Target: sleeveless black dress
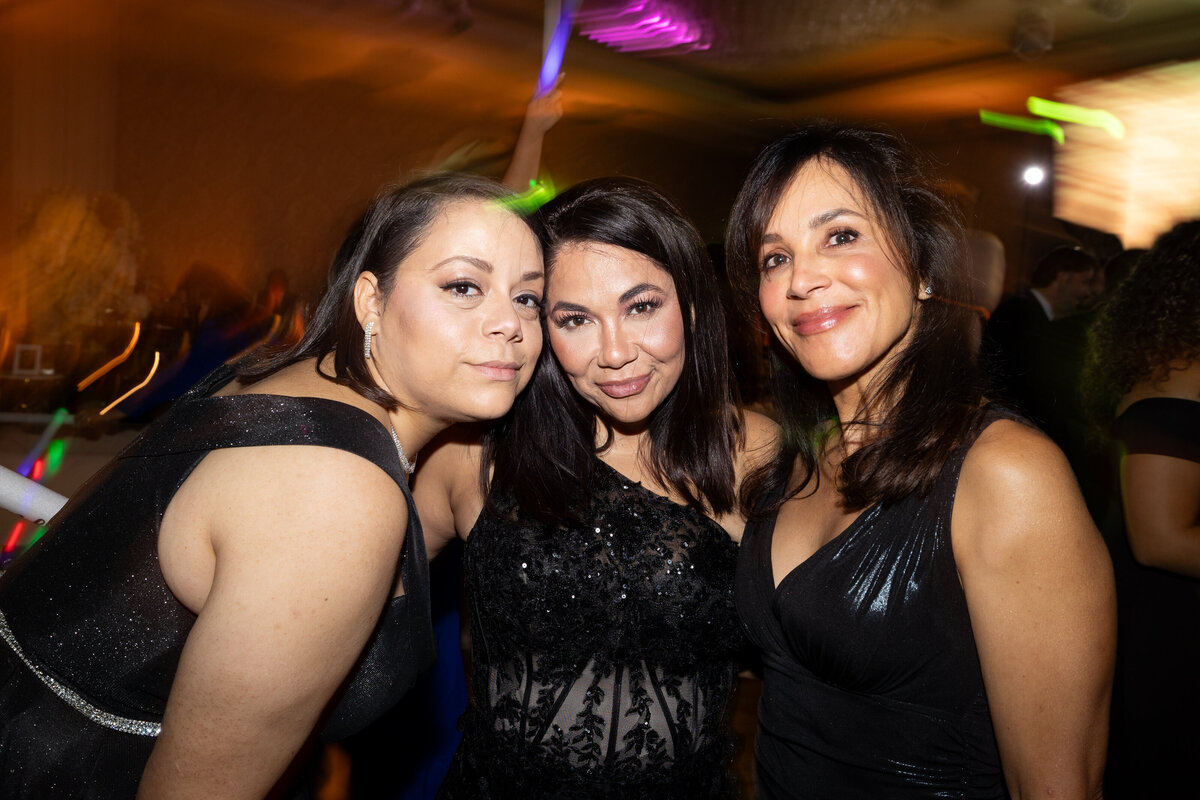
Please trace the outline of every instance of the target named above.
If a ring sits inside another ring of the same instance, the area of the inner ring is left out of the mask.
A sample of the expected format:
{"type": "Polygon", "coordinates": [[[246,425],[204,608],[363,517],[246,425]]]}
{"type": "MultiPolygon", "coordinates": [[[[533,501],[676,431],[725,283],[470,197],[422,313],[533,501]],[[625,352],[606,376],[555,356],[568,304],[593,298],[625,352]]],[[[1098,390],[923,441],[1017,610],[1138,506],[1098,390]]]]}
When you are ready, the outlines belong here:
{"type": "Polygon", "coordinates": [[[0,794],[5,798],[132,798],[156,737],[181,652],[196,617],[173,596],[163,578],[157,556],[157,531],[170,500],[189,474],[211,450],[230,447],[312,444],[354,452],[378,465],[402,488],[410,510],[402,561],[405,596],[391,600],[363,657],[326,724],[324,735],[336,739],[362,728],[402,696],[434,657],[425,548],[419,523],[390,433],[368,414],[350,405],[323,399],[263,395],[207,396],[233,377],[225,367],[203,381],[86,484],[55,517],[45,535],[0,578],[0,744],[0,794]]]}
{"type": "MultiPolygon", "coordinates": [[[[1124,523],[1123,509],[1117,501],[1104,528],[1114,565],[1118,605],[1117,661],[1113,695],[1110,743],[1105,796],[1112,799],[1200,796],[1200,778],[1195,767],[1200,760],[1200,620],[1200,582],[1192,577],[1138,564],[1133,554],[1124,523]]],[[[1200,402],[1183,398],[1153,397],[1133,402],[1113,424],[1113,435],[1122,453],[1159,455],[1200,463],[1200,402]]]]}
{"type": "Polygon", "coordinates": [[[776,589],[770,557],[774,522],[747,525],[739,558],[736,587],[738,610],[750,638],[762,651],[764,679],[756,751],[759,797],[763,800],[786,798],[1007,798],[968,610],[951,549],[950,522],[959,473],[967,447],[953,454],[927,498],[912,496],[895,506],[869,506],[848,528],[781,579],[776,589]]]}
{"type": "Polygon", "coordinates": [[[728,730],[729,703],[743,644],[731,592],[737,548],[724,529],[698,511],[666,500],[598,461],[594,470],[591,500],[580,515],[587,523],[563,530],[523,517],[510,500],[493,496],[500,515],[483,510],[469,537],[464,554],[464,576],[471,617],[474,701],[461,722],[463,738],[439,798],[671,799],[726,797],[733,787],[726,775],[732,751],[728,730]]]}

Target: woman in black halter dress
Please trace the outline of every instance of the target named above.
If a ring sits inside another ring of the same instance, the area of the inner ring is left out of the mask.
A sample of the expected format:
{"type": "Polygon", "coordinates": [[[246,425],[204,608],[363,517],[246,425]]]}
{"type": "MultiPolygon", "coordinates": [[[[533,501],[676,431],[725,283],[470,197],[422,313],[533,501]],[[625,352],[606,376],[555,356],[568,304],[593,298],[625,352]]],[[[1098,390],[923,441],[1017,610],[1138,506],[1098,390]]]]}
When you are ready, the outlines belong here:
{"type": "Polygon", "coordinates": [[[330,287],[301,343],[240,371],[225,368],[207,378],[102,471],[54,518],[47,533],[0,578],[0,790],[5,798],[260,797],[272,790],[315,729],[336,738],[362,728],[403,695],[434,657],[424,543],[407,485],[412,459],[427,440],[451,422],[496,418],[505,413],[533,370],[541,343],[539,316],[543,278],[540,245],[528,223],[498,203],[509,193],[491,180],[442,175],[381,194],[343,245],[334,264],[330,287]]]}
{"type": "Polygon", "coordinates": [[[427,457],[414,489],[432,548],[455,535],[465,538],[464,574],[471,625],[472,704],[461,724],[464,737],[440,792],[440,798],[603,799],[722,798],[730,793],[729,702],[743,643],[733,604],[732,584],[742,520],[735,510],[735,486],[751,452],[770,453],[774,425],[754,414],[740,420],[733,405],[722,309],[702,241],[678,209],[647,184],[625,178],[581,183],[543,208],[547,240],[547,347],[530,389],[484,443],[445,441],[427,457]]]}
{"type": "Polygon", "coordinates": [[[892,136],[820,123],[782,138],[760,154],[739,196],[728,226],[728,262],[774,334],[776,399],[780,407],[783,446],[776,462],[748,480],[758,513],[744,533],[736,583],[738,609],[750,637],[762,651],[764,678],[756,752],[759,798],[1096,797],[1100,791],[1115,633],[1112,568],[1062,455],[1043,434],[984,403],[975,375],[975,326],[956,219],[920,173],[917,158],[892,136]]]}

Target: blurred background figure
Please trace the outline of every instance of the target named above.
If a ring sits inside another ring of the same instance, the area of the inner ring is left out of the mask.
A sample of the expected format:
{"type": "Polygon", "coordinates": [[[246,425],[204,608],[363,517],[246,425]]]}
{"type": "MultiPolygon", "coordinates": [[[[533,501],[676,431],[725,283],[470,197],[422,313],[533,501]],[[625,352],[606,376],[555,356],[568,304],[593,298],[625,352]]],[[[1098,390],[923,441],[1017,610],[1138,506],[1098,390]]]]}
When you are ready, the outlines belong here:
{"type": "Polygon", "coordinates": [[[1200,786],[1195,766],[1200,758],[1200,514],[1200,221],[1189,221],[1164,234],[1137,263],[1100,312],[1088,354],[1087,383],[1090,406],[1106,426],[1111,422],[1121,487],[1101,525],[1112,552],[1118,584],[1119,622],[1118,663],[1114,696],[1107,797],[1112,799],[1196,796],[1200,786]]]}
{"type": "Polygon", "coordinates": [[[1009,404],[1037,424],[1063,449],[1074,467],[1083,460],[1082,431],[1082,404],[1079,383],[1086,345],[1086,330],[1091,318],[1083,313],[1090,309],[1104,286],[1099,261],[1090,253],[1074,246],[1060,246],[1047,253],[1036,265],[1030,277],[1031,289],[1001,302],[985,326],[980,355],[989,380],[990,397],[1009,404]]]}

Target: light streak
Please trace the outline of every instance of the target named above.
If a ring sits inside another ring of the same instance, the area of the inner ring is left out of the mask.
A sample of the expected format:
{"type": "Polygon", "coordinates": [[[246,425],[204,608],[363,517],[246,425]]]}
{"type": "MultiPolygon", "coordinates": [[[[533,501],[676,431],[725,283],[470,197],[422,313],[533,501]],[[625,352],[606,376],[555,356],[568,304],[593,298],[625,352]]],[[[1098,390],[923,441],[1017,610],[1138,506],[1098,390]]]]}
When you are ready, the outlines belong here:
{"type": "MultiPolygon", "coordinates": [[[[535,97],[544,96],[554,88],[560,73],[575,14],[581,0],[562,0],[557,22],[548,42],[540,72],[535,97]]],[[[551,3],[547,2],[547,17],[551,10],[551,3]]]]}
{"type": "Polygon", "coordinates": [[[47,426],[33,447],[26,455],[18,467],[17,472],[24,477],[28,477],[36,461],[41,455],[55,434],[61,426],[70,416],[64,407],[55,412],[47,426]]]}
{"type": "Polygon", "coordinates": [[[82,380],[77,386],[77,390],[81,391],[98,379],[125,361],[129,356],[137,343],[140,333],[140,322],[135,322],[132,337],[129,343],[121,354],[110,361],[82,380]]]}
{"type": "Polygon", "coordinates": [[[1075,105],[1057,102],[1030,96],[1027,102],[1027,107],[1030,112],[1042,117],[1092,127],[1097,127],[1107,131],[1110,135],[1119,140],[1125,138],[1125,128],[1122,122],[1110,112],[1100,109],[1090,109],[1075,105]]]}
{"type": "Polygon", "coordinates": [[[1037,134],[1048,135],[1061,145],[1065,142],[1065,137],[1062,127],[1047,119],[1035,119],[1005,114],[981,109],[979,113],[981,122],[991,126],[1037,134]]]}
{"type": "Polygon", "coordinates": [[[152,366],[149,373],[145,379],[119,397],[99,412],[101,417],[124,400],[148,384],[156,372],[159,365],[160,357],[159,351],[155,351],[152,366]]]}
{"type": "Polygon", "coordinates": [[[13,552],[24,528],[25,520],[18,520],[14,526],[5,544],[3,552],[6,554],[13,552]]]}

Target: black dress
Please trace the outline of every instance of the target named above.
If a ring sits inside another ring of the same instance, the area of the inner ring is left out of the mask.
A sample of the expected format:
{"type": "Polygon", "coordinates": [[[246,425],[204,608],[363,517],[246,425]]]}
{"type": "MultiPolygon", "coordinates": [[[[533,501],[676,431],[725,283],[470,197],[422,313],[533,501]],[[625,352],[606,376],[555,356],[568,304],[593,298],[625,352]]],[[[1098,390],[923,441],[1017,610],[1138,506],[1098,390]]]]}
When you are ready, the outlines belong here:
{"type": "Polygon", "coordinates": [[[727,774],[732,751],[728,729],[729,702],[743,643],[731,594],[737,547],[722,528],[698,511],[667,500],[598,462],[593,474],[592,499],[580,515],[586,524],[564,529],[541,524],[519,514],[512,501],[494,497],[500,515],[483,510],[469,537],[464,555],[464,576],[471,617],[474,702],[462,720],[463,739],[439,798],[663,799],[724,797],[732,790],[727,774]]]}
{"type": "Polygon", "coordinates": [[[953,454],[927,498],[912,496],[897,505],[868,507],[848,528],[781,579],[776,589],[770,558],[774,521],[747,526],[739,557],[736,586],[738,609],[751,641],[762,650],[764,679],[756,750],[758,795],[763,800],[786,798],[1007,798],[968,611],[951,548],[950,523],[958,477],[967,447],[953,454]]]}
{"type": "MultiPolygon", "coordinates": [[[[1115,800],[1200,795],[1200,777],[1195,769],[1200,760],[1200,581],[1185,575],[1143,566],[1135,560],[1127,538],[1122,509],[1117,503],[1103,528],[1113,558],[1118,600],[1117,666],[1114,686],[1106,797],[1115,800]]],[[[1200,463],[1200,401],[1155,396],[1132,403],[1114,423],[1113,432],[1122,453],[1160,455],[1200,463]]]]}
{"type": "Polygon", "coordinates": [[[433,658],[426,556],[420,527],[391,435],[373,417],[350,405],[323,399],[254,394],[208,397],[233,376],[225,367],[202,382],[87,483],[53,520],[47,533],[0,578],[0,794],[5,798],[132,798],[160,726],[181,651],[196,617],[167,588],[157,558],[158,529],[169,502],[193,469],[211,450],[238,446],[315,445],[351,451],[377,464],[402,488],[409,505],[409,522],[402,555],[405,596],[392,600],[324,732],[338,738],[362,728],[401,696],[433,658]]]}

